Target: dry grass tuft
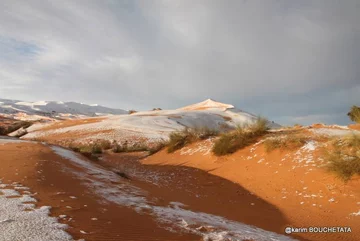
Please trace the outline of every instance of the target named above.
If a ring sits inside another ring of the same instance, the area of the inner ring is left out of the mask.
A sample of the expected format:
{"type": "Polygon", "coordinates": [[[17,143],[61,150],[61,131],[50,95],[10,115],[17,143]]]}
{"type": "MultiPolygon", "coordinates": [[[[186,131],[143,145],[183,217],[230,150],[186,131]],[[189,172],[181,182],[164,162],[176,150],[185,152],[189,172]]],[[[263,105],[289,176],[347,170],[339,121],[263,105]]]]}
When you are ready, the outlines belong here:
{"type": "Polygon", "coordinates": [[[339,178],[345,182],[347,182],[355,175],[360,175],[360,136],[356,135],[351,135],[353,136],[349,136],[335,140],[333,143],[333,151],[328,151],[325,155],[325,160],[328,161],[328,167],[327,165],[328,170],[336,174],[338,178],[339,178]]]}
{"type": "Polygon", "coordinates": [[[196,128],[192,129],[188,128],[186,128],[183,130],[178,132],[174,132],[170,134],[169,139],[169,141],[167,145],[168,147],[168,153],[171,153],[177,150],[182,148],[187,145],[197,141],[200,140],[204,140],[210,137],[218,135],[218,131],[207,128],[196,128]]]}
{"type": "Polygon", "coordinates": [[[288,135],[281,137],[274,138],[276,137],[269,138],[264,141],[265,151],[270,152],[276,149],[280,149],[283,150],[285,149],[290,150],[299,148],[305,145],[310,139],[311,138],[304,135],[298,134],[288,134],[288,135]]]}
{"type": "Polygon", "coordinates": [[[219,139],[215,141],[214,146],[212,150],[215,155],[221,156],[233,153],[240,149],[241,149],[254,143],[260,137],[266,134],[268,129],[267,125],[268,121],[260,116],[254,124],[241,127],[240,126],[234,131],[222,134],[219,139]]]}

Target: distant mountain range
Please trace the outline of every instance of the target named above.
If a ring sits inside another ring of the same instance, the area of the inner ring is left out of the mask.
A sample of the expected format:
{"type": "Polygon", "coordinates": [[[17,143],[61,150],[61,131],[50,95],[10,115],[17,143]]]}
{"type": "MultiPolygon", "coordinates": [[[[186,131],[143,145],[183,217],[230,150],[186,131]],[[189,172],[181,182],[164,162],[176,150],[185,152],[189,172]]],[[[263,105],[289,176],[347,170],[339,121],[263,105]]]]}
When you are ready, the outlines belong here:
{"type": "Polygon", "coordinates": [[[114,109],[97,105],[89,105],[80,103],[72,102],[47,101],[29,102],[21,101],[17,100],[1,99],[0,97],[0,114],[4,114],[6,116],[15,116],[19,114],[30,116],[46,117],[55,118],[68,118],[82,116],[90,116],[88,117],[96,116],[111,115],[128,114],[128,111],[120,109],[114,109]]]}

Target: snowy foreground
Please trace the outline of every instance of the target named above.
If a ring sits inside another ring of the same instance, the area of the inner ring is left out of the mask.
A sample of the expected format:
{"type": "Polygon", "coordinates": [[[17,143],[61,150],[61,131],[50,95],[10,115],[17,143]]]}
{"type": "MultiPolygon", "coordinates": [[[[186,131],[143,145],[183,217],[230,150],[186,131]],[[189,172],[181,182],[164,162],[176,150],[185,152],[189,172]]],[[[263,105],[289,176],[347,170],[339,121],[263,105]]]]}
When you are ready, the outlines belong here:
{"type": "Polygon", "coordinates": [[[146,213],[152,215],[159,225],[167,229],[175,231],[193,233],[203,237],[203,240],[222,241],[228,240],[231,241],[254,240],[259,241],[280,240],[295,240],[290,237],[267,231],[259,228],[223,218],[223,217],[201,212],[195,212],[186,209],[186,206],[177,202],[170,203],[170,206],[158,206],[153,204],[154,202],[148,198],[145,191],[133,186],[129,183],[118,185],[111,184],[124,182],[117,175],[81,158],[71,151],[58,147],[52,147],[53,151],[57,154],[70,161],[75,165],[83,169],[85,172],[72,171],[81,180],[86,182],[89,188],[105,200],[127,207],[132,208],[139,213],[146,213]],[[96,172],[96,177],[93,176],[96,172]]]}
{"type": "MultiPolygon", "coordinates": [[[[141,189],[124,180],[113,172],[105,169],[97,164],[88,161],[74,152],[59,147],[49,146],[55,154],[63,158],[64,162],[68,161],[77,168],[63,168],[68,172],[72,173],[87,190],[92,192],[97,196],[107,202],[114,203],[121,206],[130,208],[141,214],[151,215],[158,223],[160,227],[175,232],[188,232],[201,236],[204,240],[223,241],[227,240],[234,241],[240,241],[246,239],[261,241],[276,240],[294,240],[290,237],[281,235],[252,226],[235,221],[229,220],[223,217],[201,212],[197,212],[187,209],[186,205],[176,202],[169,203],[169,205],[163,206],[156,205],[153,199],[148,196],[147,191],[141,189]]],[[[57,218],[49,216],[51,207],[47,206],[40,207],[36,207],[36,194],[31,193],[29,189],[21,184],[17,183],[5,184],[0,181],[0,241],[6,241],[10,240],[19,241],[60,241],[73,240],[71,236],[66,232],[67,225],[59,223],[57,218]]],[[[10,143],[23,142],[23,141],[8,139],[2,139],[2,144],[10,143]]]]}
{"type": "Polygon", "coordinates": [[[10,184],[4,184],[0,182],[0,241],[61,241],[73,240],[71,236],[63,230],[68,226],[63,224],[58,223],[56,218],[49,216],[51,207],[45,206],[39,208],[35,208],[36,199],[34,199],[26,187],[16,183],[10,184]],[[20,189],[24,194],[19,193],[20,189]]]}

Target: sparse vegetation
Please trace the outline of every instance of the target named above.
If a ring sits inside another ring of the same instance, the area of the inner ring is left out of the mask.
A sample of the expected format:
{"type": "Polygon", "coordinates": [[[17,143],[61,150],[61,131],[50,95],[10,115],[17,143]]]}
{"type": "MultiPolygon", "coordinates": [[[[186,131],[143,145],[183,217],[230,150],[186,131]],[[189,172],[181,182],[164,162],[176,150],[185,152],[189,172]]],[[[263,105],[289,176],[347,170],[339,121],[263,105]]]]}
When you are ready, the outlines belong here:
{"type": "Polygon", "coordinates": [[[71,143],[69,146],[70,149],[76,152],[80,153],[91,160],[97,161],[99,160],[98,155],[102,153],[103,151],[101,147],[98,143],[84,144],[79,144],[71,143]]]}
{"type": "Polygon", "coordinates": [[[138,112],[135,110],[129,110],[129,114],[133,114],[138,112]]]}
{"type": "Polygon", "coordinates": [[[107,140],[100,140],[99,142],[98,140],[98,145],[100,146],[102,150],[107,150],[111,149],[111,142],[107,140]]]}
{"type": "Polygon", "coordinates": [[[96,142],[85,144],[81,144],[73,142],[71,142],[68,147],[72,150],[76,152],[83,153],[100,154],[101,154],[103,150],[100,144],[100,142],[96,142]]]}
{"type": "Polygon", "coordinates": [[[150,147],[149,148],[148,150],[150,155],[152,155],[158,152],[167,146],[167,142],[163,141],[160,141],[156,143],[150,147]]]}
{"type": "Polygon", "coordinates": [[[121,145],[117,143],[115,143],[112,149],[112,150],[114,153],[129,152],[143,151],[147,151],[148,149],[147,145],[145,144],[136,143],[130,146],[126,141],[125,143],[121,145]]]}
{"type": "Polygon", "coordinates": [[[130,146],[127,142],[120,144],[116,142],[113,144],[112,148],[112,152],[117,153],[127,152],[131,152],[148,151],[150,155],[157,153],[159,151],[164,148],[167,144],[166,142],[162,140],[163,141],[159,141],[156,143],[147,144],[143,143],[136,143],[130,146]]]}
{"type": "Polygon", "coordinates": [[[264,141],[265,151],[270,152],[276,149],[294,149],[299,148],[306,144],[310,139],[310,138],[304,135],[294,134],[288,134],[288,135],[281,137],[273,138],[275,137],[268,138],[264,141]]]}
{"type": "Polygon", "coordinates": [[[347,137],[338,139],[333,142],[333,150],[329,151],[325,154],[326,159],[329,163],[327,167],[329,171],[335,173],[339,178],[345,182],[347,182],[355,175],[360,175],[360,136],[356,135],[352,135],[347,137]]]}
{"type": "Polygon", "coordinates": [[[174,132],[170,134],[169,138],[168,147],[168,153],[171,153],[187,145],[199,140],[203,140],[208,138],[214,136],[218,135],[218,131],[207,128],[196,128],[192,129],[188,128],[186,128],[183,130],[178,132],[174,132]]]}
{"type": "Polygon", "coordinates": [[[349,118],[353,121],[357,123],[360,123],[360,107],[356,106],[352,106],[352,107],[349,113],[348,114],[349,118]]]}
{"type": "Polygon", "coordinates": [[[21,128],[23,128],[25,129],[31,126],[32,124],[32,122],[24,121],[17,121],[7,126],[0,126],[0,135],[7,135],[21,128]]]}
{"type": "Polygon", "coordinates": [[[116,153],[120,153],[125,151],[125,148],[124,148],[120,145],[118,143],[114,143],[113,147],[112,148],[112,152],[116,153]]]}
{"type": "Polygon", "coordinates": [[[238,126],[236,130],[234,131],[222,134],[218,140],[217,139],[212,150],[215,155],[220,156],[230,154],[255,142],[260,137],[267,133],[268,128],[267,125],[268,121],[266,119],[259,117],[254,124],[242,126],[238,126]]]}

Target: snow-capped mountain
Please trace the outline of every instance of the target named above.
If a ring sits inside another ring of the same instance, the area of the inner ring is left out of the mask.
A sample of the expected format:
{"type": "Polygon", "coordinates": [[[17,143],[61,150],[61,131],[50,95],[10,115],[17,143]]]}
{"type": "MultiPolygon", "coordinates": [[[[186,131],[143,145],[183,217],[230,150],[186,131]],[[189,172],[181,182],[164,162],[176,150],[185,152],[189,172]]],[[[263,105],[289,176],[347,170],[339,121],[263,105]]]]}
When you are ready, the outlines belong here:
{"type": "Polygon", "coordinates": [[[58,118],[68,118],[82,116],[94,116],[111,115],[126,114],[129,112],[121,109],[114,109],[97,105],[89,105],[80,103],[72,102],[43,101],[33,102],[28,102],[16,100],[0,99],[0,114],[11,116],[15,116],[19,115],[37,118],[45,117],[58,118]]]}

